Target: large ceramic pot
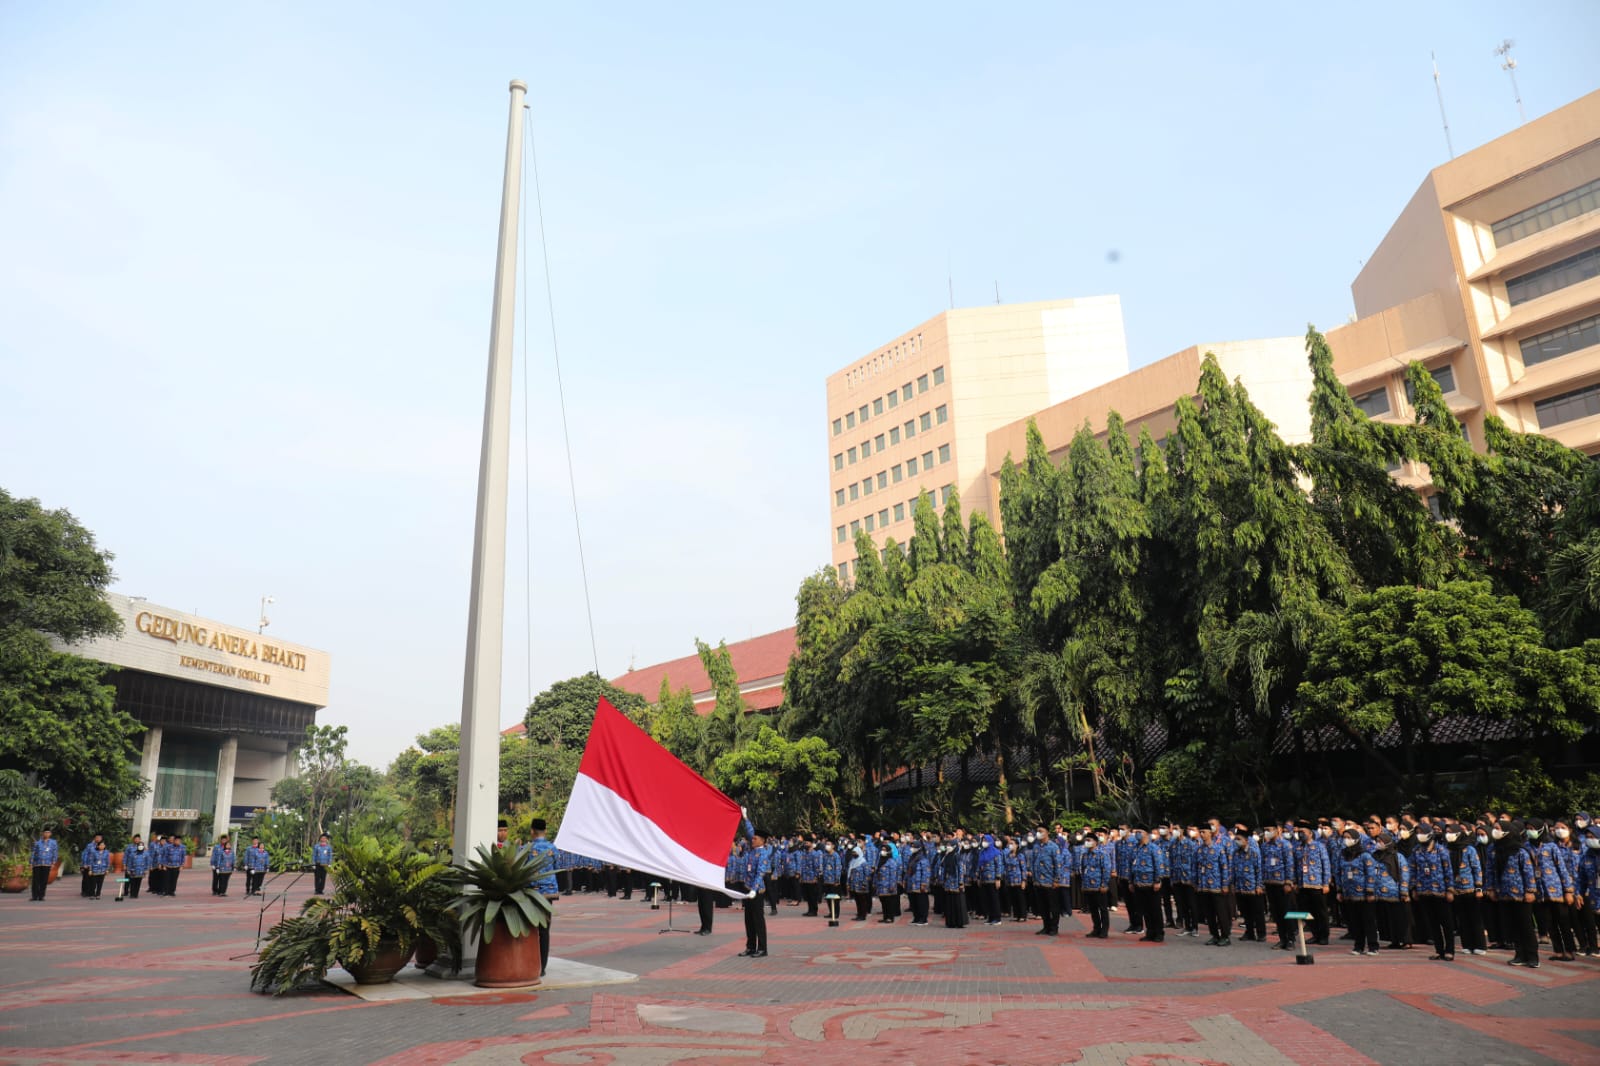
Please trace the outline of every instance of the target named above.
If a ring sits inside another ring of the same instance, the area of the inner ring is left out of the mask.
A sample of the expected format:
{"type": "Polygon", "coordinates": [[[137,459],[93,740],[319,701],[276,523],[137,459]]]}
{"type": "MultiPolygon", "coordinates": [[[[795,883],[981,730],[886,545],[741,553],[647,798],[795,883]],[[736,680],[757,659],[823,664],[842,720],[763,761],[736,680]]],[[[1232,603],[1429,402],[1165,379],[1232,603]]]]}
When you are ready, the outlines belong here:
{"type": "Polygon", "coordinates": [[[402,949],[397,941],[384,940],[379,942],[378,950],[364,962],[359,964],[345,963],[345,967],[355,979],[357,984],[368,985],[391,982],[394,977],[409,961],[411,949],[402,949]]]}
{"type": "Polygon", "coordinates": [[[8,868],[0,879],[0,892],[9,893],[19,893],[30,884],[31,871],[29,866],[24,863],[19,863],[8,868]]]}
{"type": "Polygon", "coordinates": [[[114,874],[121,873],[123,869],[123,857],[121,851],[112,851],[110,862],[110,873],[114,874]]]}
{"type": "Polygon", "coordinates": [[[536,930],[521,938],[513,937],[502,918],[497,918],[494,927],[493,938],[479,943],[475,965],[474,984],[480,987],[499,988],[529,987],[540,983],[540,961],[539,940],[536,930]]]}
{"type": "Polygon", "coordinates": [[[423,936],[418,938],[415,950],[415,964],[417,968],[425,969],[433,963],[438,957],[438,948],[432,939],[423,936]]]}
{"type": "Polygon", "coordinates": [[[53,884],[59,878],[62,867],[62,862],[58,859],[51,867],[50,872],[47,878],[47,884],[53,884]]]}

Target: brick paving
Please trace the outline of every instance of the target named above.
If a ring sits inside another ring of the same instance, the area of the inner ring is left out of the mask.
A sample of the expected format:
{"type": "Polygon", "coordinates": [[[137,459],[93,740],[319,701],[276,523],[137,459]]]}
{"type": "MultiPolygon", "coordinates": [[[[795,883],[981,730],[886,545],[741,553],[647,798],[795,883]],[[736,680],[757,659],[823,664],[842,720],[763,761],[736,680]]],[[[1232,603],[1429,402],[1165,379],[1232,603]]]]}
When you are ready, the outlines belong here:
{"type": "MultiPolygon", "coordinates": [[[[1114,931],[1110,941],[1086,941],[1078,918],[1064,919],[1058,940],[1033,936],[1034,924],[952,930],[845,921],[836,930],[785,905],[769,922],[771,957],[744,960],[740,911],[717,910],[717,932],[709,938],[657,935],[667,916],[643,903],[583,894],[560,901],[554,943],[556,955],[641,975],[636,983],[373,1003],[331,989],[277,999],[249,992],[247,954],[253,949],[259,908],[239,898],[213,899],[197,879],[176,899],[81,901],[73,881],[61,880],[41,905],[22,895],[0,895],[0,1064],[131,1064],[380,1063],[390,1066],[520,1063],[657,1064],[804,1063],[808,1066],[930,1064],[1177,1066],[1181,1064],[1532,1064],[1600,1062],[1600,960],[1545,964],[1535,973],[1506,967],[1504,953],[1447,964],[1427,960],[1427,948],[1356,959],[1337,947],[1320,949],[1316,966],[1297,967],[1288,954],[1237,941],[1225,950],[1178,936],[1154,946],[1114,931]]],[[[677,908],[676,925],[695,925],[693,906],[677,908]]],[[[305,892],[291,891],[290,914],[305,892]]]]}

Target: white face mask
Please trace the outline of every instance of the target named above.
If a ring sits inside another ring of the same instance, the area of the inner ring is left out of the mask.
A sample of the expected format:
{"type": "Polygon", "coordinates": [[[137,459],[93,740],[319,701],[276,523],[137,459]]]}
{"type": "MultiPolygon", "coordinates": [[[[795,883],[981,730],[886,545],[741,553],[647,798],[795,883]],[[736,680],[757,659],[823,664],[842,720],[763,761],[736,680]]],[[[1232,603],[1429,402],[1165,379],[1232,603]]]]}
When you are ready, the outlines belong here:
{"type": "Polygon", "coordinates": [[[1600,849],[1600,837],[1589,836],[1585,840],[1586,847],[1592,850],[1600,849]]]}
{"type": "Polygon", "coordinates": [[[1425,833],[1418,833],[1416,836],[1416,840],[1420,843],[1428,843],[1431,839],[1431,834],[1425,833]]]}
{"type": "Polygon", "coordinates": [[[1576,825],[1579,830],[1587,828],[1590,823],[1587,820],[1576,820],[1576,825]]]}
{"type": "Polygon", "coordinates": [[[1476,839],[1478,844],[1482,845],[1487,843],[1489,838],[1483,834],[1479,834],[1476,839]]]}
{"type": "Polygon", "coordinates": [[[1569,830],[1565,828],[1559,828],[1554,831],[1557,838],[1564,840],[1568,839],[1570,834],[1569,830]]]}
{"type": "Polygon", "coordinates": [[[1187,835],[1191,839],[1198,839],[1198,830],[1189,830],[1187,835]]]}
{"type": "Polygon", "coordinates": [[[1505,831],[1497,827],[1490,831],[1493,839],[1498,840],[1502,839],[1505,835],[1505,831]]]}
{"type": "Polygon", "coordinates": [[[1445,838],[1448,843],[1454,843],[1459,838],[1459,834],[1453,833],[1446,833],[1445,838]]]}

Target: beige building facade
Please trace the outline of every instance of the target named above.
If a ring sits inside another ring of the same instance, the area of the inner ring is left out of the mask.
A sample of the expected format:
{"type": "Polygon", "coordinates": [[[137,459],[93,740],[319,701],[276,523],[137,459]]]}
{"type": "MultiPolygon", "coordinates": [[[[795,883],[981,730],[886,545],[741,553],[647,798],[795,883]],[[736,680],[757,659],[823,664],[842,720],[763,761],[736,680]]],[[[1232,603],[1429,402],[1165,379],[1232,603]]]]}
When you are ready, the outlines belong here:
{"type": "MultiPolygon", "coordinates": [[[[1410,422],[1414,413],[1403,381],[1406,365],[1419,360],[1432,372],[1472,443],[1482,450],[1484,417],[1496,415],[1515,431],[1538,432],[1592,455],[1600,454],[1600,92],[1592,93],[1431,171],[1352,284],[1357,321],[1327,333],[1339,376],[1365,412],[1377,419],[1410,422]]],[[[1428,471],[1409,463],[1397,477],[1426,493],[1428,471]]]]}
{"type": "Polygon", "coordinates": [[[856,530],[866,529],[880,547],[891,537],[903,546],[911,537],[913,504],[921,491],[928,491],[939,508],[957,490],[964,509],[995,513],[987,467],[988,435],[992,430],[1127,373],[1128,362],[1119,297],[1113,295],[952,310],[937,315],[828,377],[826,385],[831,560],[846,582],[853,577],[856,530]]]}
{"type": "Polygon", "coordinates": [[[1145,429],[1160,443],[1175,429],[1178,398],[1196,395],[1204,356],[1211,352],[1227,379],[1241,381],[1254,404],[1274,423],[1281,437],[1292,444],[1310,441],[1309,397],[1313,383],[1302,337],[1286,337],[1195,345],[1104,384],[991,431],[985,444],[991,519],[999,526],[998,504],[1000,472],[1008,455],[1019,464],[1025,455],[1028,421],[1036,423],[1052,461],[1060,465],[1079,429],[1086,424],[1103,440],[1110,411],[1120,414],[1134,443],[1145,429]]]}

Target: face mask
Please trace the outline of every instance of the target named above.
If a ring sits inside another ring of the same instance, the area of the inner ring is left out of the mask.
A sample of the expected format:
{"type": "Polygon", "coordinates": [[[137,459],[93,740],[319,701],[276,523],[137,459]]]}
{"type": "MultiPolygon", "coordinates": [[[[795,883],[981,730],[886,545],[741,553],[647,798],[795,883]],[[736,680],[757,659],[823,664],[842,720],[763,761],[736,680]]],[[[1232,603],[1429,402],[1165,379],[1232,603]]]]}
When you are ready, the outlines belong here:
{"type": "Polygon", "coordinates": [[[1586,829],[1590,823],[1587,820],[1576,820],[1576,825],[1579,830],[1586,829]]]}
{"type": "Polygon", "coordinates": [[[1348,837],[1344,838],[1344,846],[1348,848],[1352,848],[1356,846],[1357,842],[1356,838],[1348,837]]]}
{"type": "Polygon", "coordinates": [[[138,851],[142,852],[146,849],[144,844],[140,844],[137,848],[138,851]]]}
{"type": "Polygon", "coordinates": [[[1411,828],[1401,829],[1399,834],[1402,839],[1406,839],[1412,837],[1412,832],[1411,828]]]}
{"type": "Polygon", "coordinates": [[[1585,843],[1586,847],[1592,850],[1600,849],[1600,838],[1591,836],[1585,839],[1585,843]]]}
{"type": "Polygon", "coordinates": [[[1497,827],[1492,830],[1490,834],[1494,840],[1501,840],[1505,835],[1505,831],[1497,827]]]}
{"type": "Polygon", "coordinates": [[[1036,832],[1035,839],[1042,842],[1046,839],[1046,834],[1042,832],[1036,832]]]}
{"type": "Polygon", "coordinates": [[[1333,830],[1329,827],[1324,826],[1319,828],[1319,834],[1325,838],[1333,836],[1333,830]]]}
{"type": "Polygon", "coordinates": [[[1416,840],[1420,843],[1428,843],[1431,838],[1431,834],[1421,833],[1416,834],[1416,840]]]}
{"type": "Polygon", "coordinates": [[[1534,840],[1538,840],[1542,831],[1529,829],[1530,830],[1525,830],[1525,835],[1530,841],[1534,840]]]}
{"type": "Polygon", "coordinates": [[[1198,838],[1198,830],[1190,830],[1187,835],[1190,839],[1194,839],[1198,838]]]}
{"type": "Polygon", "coordinates": [[[1481,845],[1488,843],[1489,838],[1483,834],[1478,834],[1476,838],[1477,843],[1481,845]]]}
{"type": "Polygon", "coordinates": [[[1460,835],[1456,833],[1446,833],[1445,838],[1448,843],[1452,843],[1456,842],[1460,835]]]}
{"type": "Polygon", "coordinates": [[[1096,841],[1092,840],[1086,840],[1083,846],[1087,849],[1092,850],[1096,847],[1096,841]]]}
{"type": "Polygon", "coordinates": [[[824,850],[831,853],[834,849],[834,845],[830,844],[824,844],[824,850]]]}
{"type": "Polygon", "coordinates": [[[1555,832],[1556,837],[1563,840],[1568,839],[1570,834],[1568,829],[1562,828],[1558,828],[1555,832]]]}

